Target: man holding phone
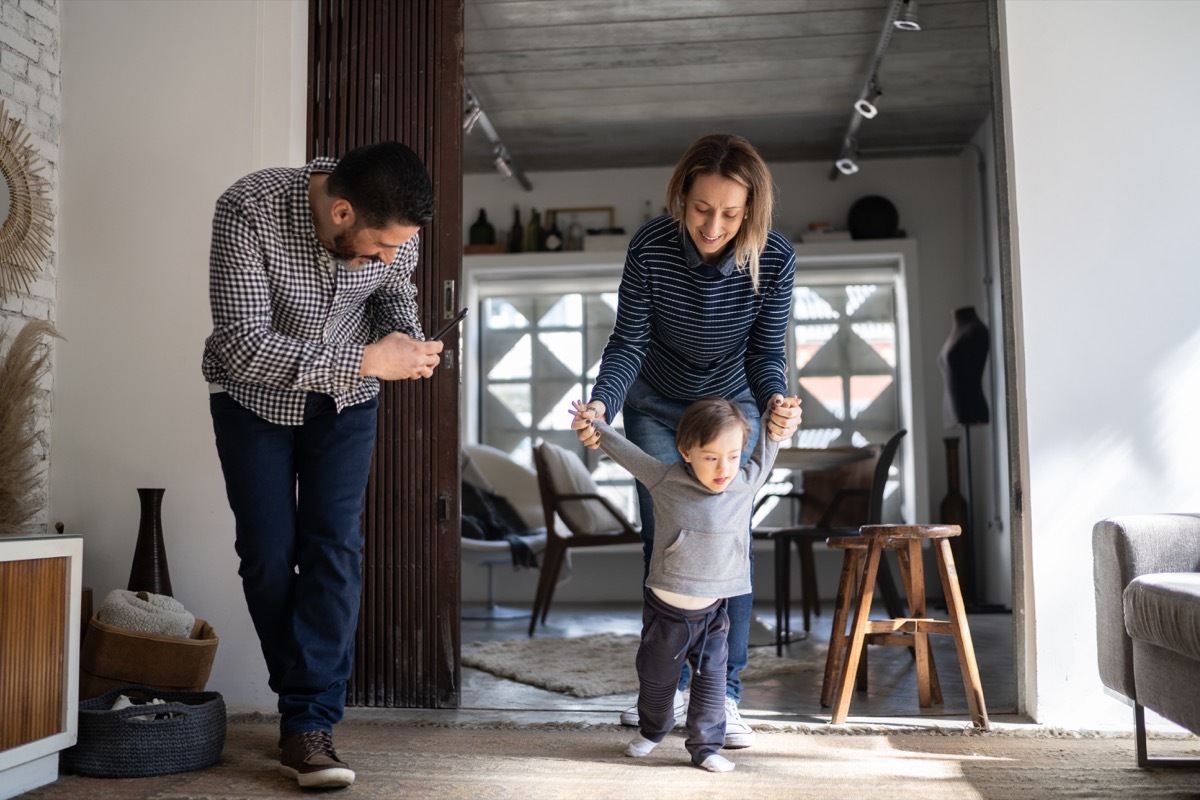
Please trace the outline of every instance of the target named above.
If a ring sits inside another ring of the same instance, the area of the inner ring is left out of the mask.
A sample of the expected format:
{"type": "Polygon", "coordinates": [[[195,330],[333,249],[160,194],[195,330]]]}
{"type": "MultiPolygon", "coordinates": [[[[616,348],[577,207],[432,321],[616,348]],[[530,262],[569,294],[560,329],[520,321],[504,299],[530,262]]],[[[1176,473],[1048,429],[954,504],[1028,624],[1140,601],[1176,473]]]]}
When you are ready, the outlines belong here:
{"type": "Polygon", "coordinates": [[[332,728],[342,718],[360,602],[363,538],[361,520],[376,431],[379,381],[428,379],[440,362],[441,341],[423,341],[412,278],[418,259],[419,229],[433,218],[433,193],[428,174],[415,152],[396,141],[356,148],[338,161],[320,157],[302,168],[269,168],[241,178],[216,201],[210,253],[210,297],[214,327],[204,347],[202,370],[207,381],[217,449],[236,526],[235,544],[246,601],[268,667],[269,687],[279,696],[281,772],[305,787],[349,786],[356,776],[333,749],[332,728]]]}

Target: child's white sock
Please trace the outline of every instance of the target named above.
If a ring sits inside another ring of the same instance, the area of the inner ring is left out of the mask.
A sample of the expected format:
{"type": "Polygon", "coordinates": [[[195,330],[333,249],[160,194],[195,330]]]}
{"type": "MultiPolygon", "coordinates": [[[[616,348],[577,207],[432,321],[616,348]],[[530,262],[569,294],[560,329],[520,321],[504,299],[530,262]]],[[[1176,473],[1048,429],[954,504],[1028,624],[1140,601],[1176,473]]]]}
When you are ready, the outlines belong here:
{"type": "Polygon", "coordinates": [[[731,771],[735,768],[735,764],[721,755],[714,753],[705,758],[700,767],[711,772],[727,772],[731,771]]]}
{"type": "Polygon", "coordinates": [[[647,755],[659,744],[646,738],[640,732],[626,745],[625,754],[630,757],[639,758],[647,755]]]}

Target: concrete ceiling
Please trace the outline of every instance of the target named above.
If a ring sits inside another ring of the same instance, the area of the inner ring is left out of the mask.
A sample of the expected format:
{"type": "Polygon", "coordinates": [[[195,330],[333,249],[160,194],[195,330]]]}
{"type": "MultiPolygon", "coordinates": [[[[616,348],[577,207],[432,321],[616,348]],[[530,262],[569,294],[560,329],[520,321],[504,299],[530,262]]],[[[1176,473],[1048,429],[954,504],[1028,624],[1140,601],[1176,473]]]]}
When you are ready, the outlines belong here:
{"type": "MultiPolygon", "coordinates": [[[[893,0],[465,0],[465,78],[517,167],[526,172],[673,165],[693,139],[710,132],[743,134],[771,161],[834,160],[839,156],[857,100],[862,95],[893,0]]],[[[960,148],[986,119],[992,103],[987,0],[918,0],[919,32],[892,30],[879,69],[878,117],[862,121],[857,132],[858,149],[867,153],[884,148],[960,148]]],[[[493,144],[478,123],[464,139],[464,171],[477,174],[495,170],[493,144]]]]}

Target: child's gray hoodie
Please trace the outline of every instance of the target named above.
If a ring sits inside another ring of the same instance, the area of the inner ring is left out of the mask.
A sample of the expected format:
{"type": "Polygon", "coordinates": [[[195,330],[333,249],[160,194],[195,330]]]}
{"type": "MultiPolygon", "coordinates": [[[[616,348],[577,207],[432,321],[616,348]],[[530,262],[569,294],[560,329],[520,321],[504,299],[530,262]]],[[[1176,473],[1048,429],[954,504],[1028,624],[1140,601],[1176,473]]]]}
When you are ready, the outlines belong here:
{"type": "Polygon", "coordinates": [[[750,593],[752,589],[749,558],[751,517],[756,494],[768,478],[780,446],[765,433],[768,413],[764,417],[758,441],[750,458],[723,493],[714,493],[698,481],[687,462],[666,464],[648,455],[601,420],[592,421],[600,436],[600,448],[644,485],[653,497],[655,518],[655,536],[646,587],[694,597],[726,598],[750,593]]]}

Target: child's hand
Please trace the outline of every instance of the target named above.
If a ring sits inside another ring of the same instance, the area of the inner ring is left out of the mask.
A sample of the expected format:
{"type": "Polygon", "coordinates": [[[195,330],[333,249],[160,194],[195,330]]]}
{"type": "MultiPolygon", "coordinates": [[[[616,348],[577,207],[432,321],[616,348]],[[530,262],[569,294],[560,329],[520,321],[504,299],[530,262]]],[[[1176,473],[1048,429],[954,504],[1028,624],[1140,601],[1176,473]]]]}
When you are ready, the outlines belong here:
{"type": "Polygon", "coordinates": [[[780,442],[788,440],[794,435],[802,420],[802,411],[799,398],[795,396],[785,397],[777,393],[772,400],[772,412],[768,422],[768,434],[773,441],[780,442]]]}
{"type": "Polygon", "coordinates": [[[583,444],[590,449],[598,449],[601,436],[591,423],[603,413],[581,401],[572,401],[572,411],[574,418],[571,428],[576,430],[578,437],[583,444]]]}

